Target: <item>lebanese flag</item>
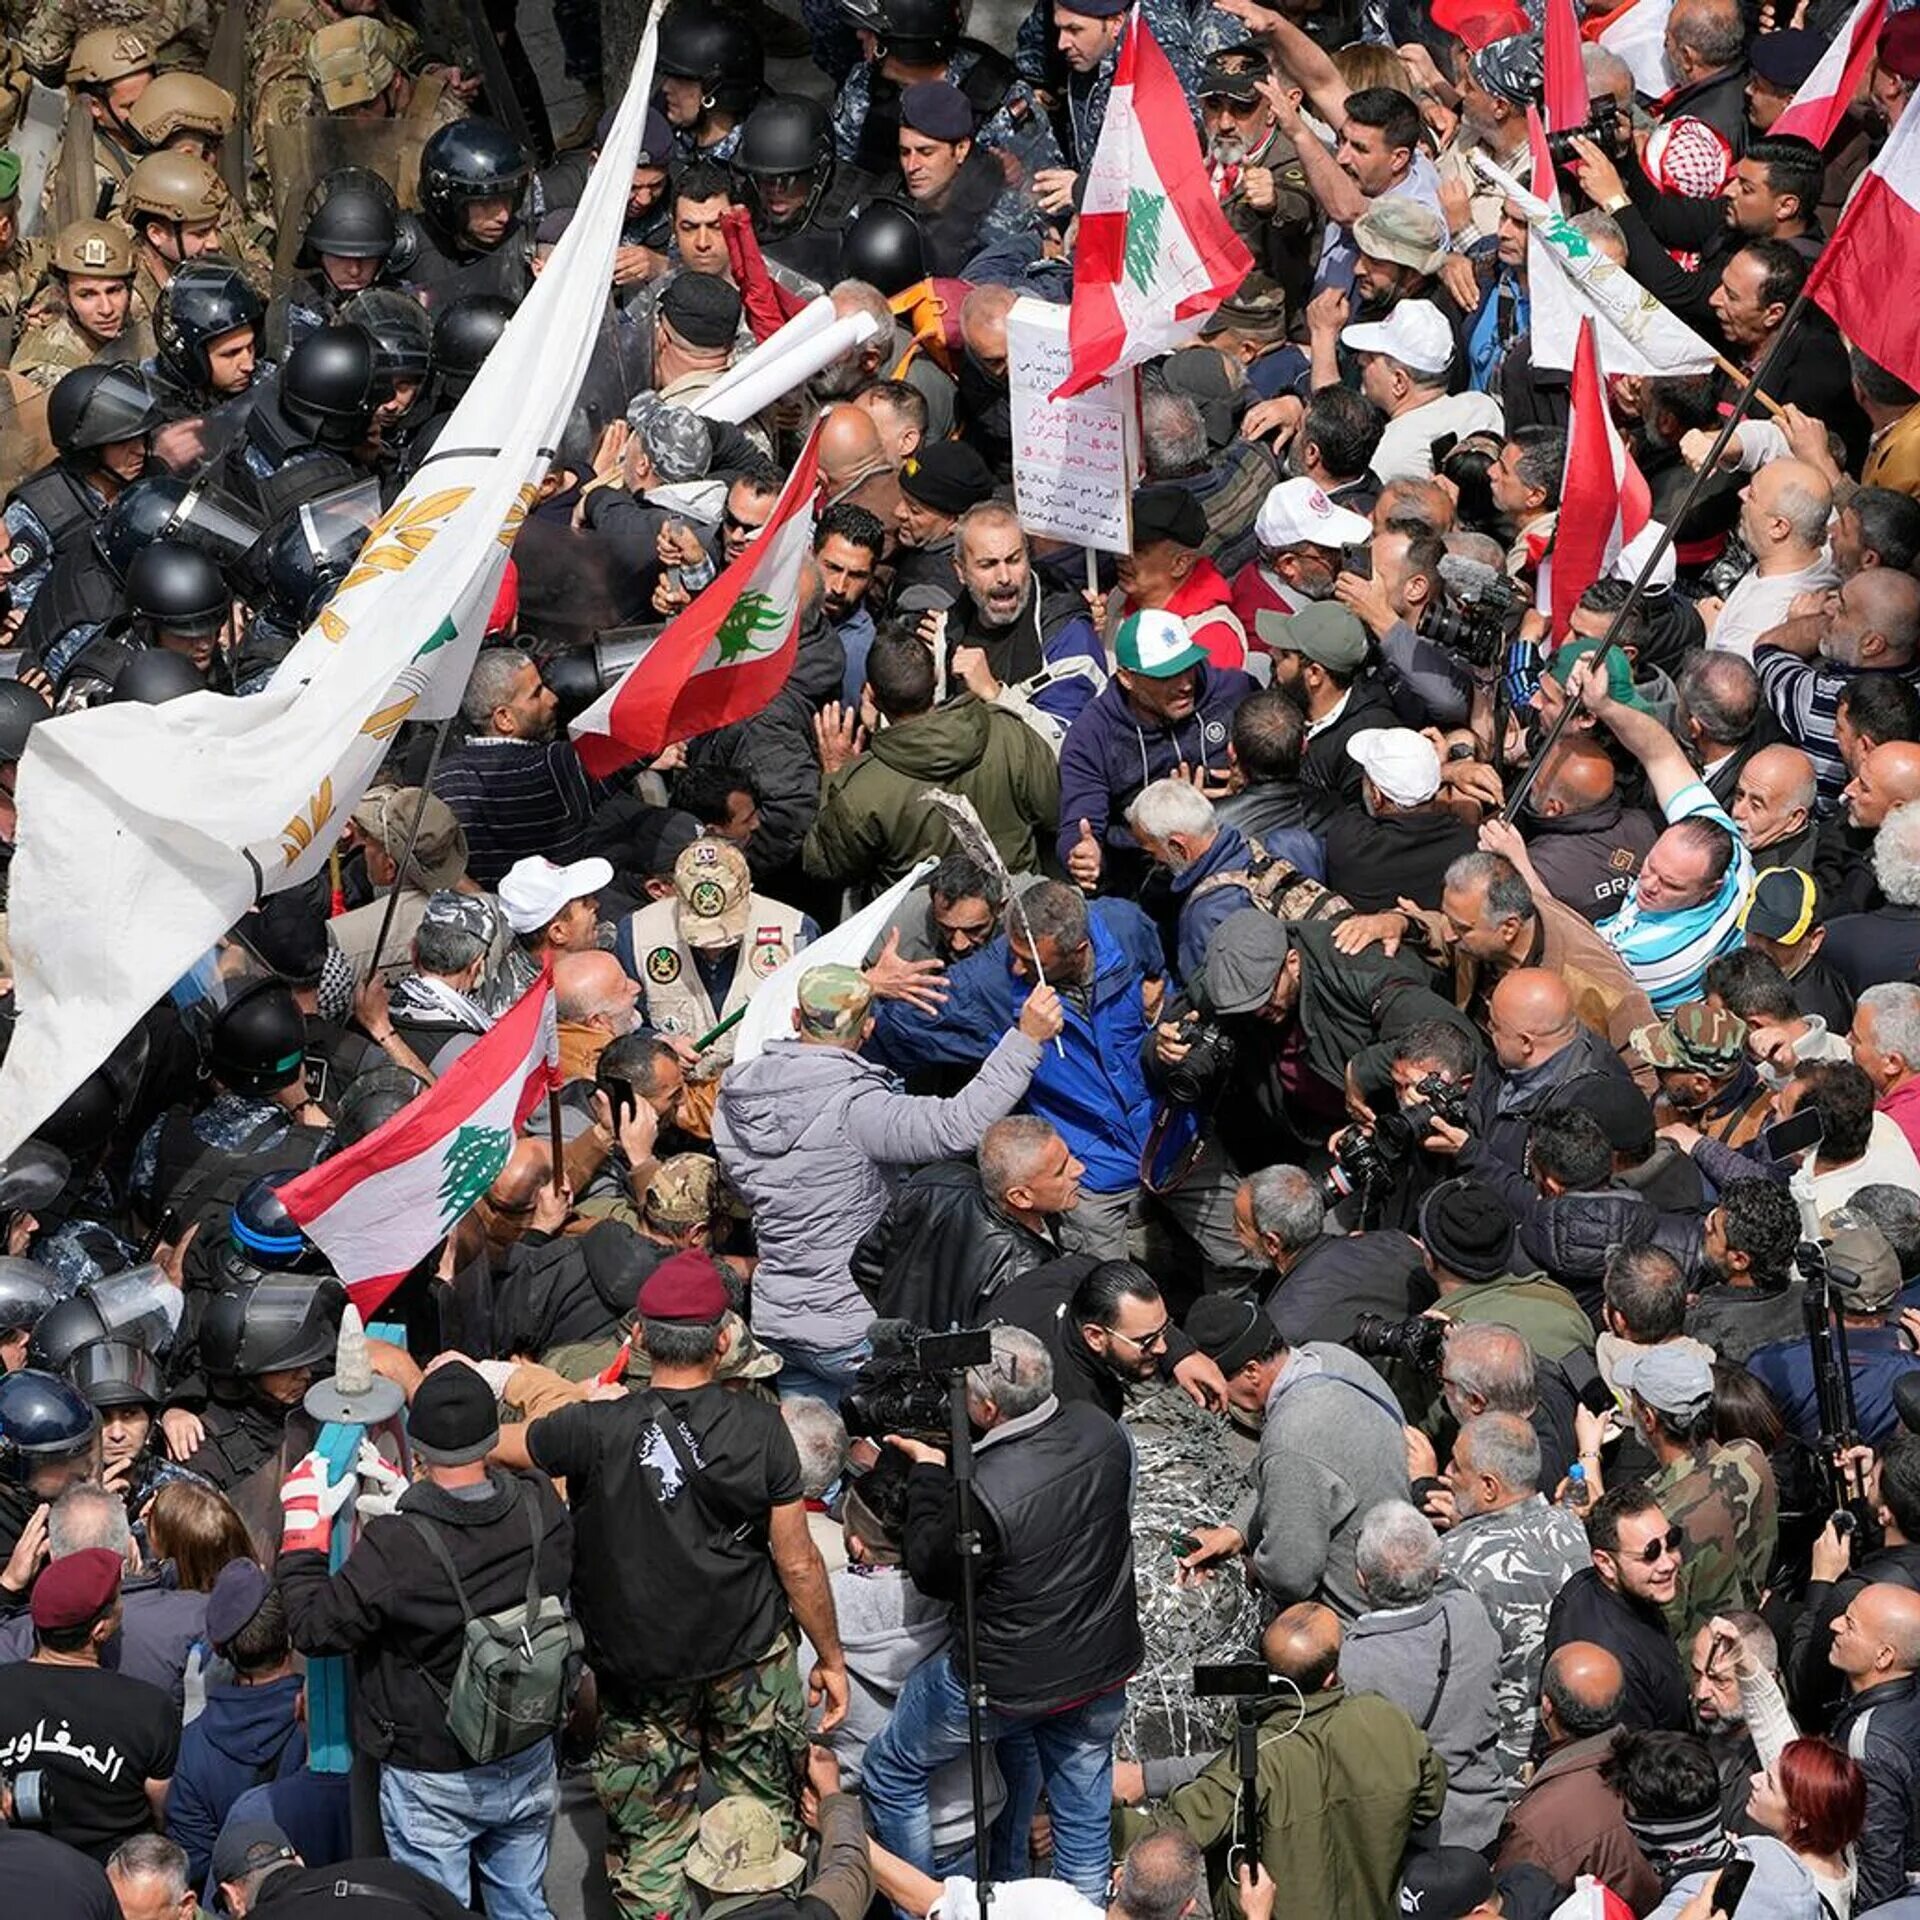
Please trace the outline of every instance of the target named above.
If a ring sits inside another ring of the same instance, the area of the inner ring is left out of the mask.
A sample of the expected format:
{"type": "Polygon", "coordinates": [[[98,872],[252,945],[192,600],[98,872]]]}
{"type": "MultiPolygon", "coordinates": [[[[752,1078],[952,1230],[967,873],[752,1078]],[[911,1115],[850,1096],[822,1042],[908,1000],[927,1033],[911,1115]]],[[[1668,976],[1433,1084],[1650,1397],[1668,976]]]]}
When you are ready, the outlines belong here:
{"type": "Polygon", "coordinates": [[[550,969],[430,1087],[370,1135],[279,1188],[279,1198],[291,1218],[324,1253],[364,1318],[370,1318],[412,1268],[446,1237],[498,1177],[526,1120],[560,1082],[555,1008],[550,969]]]}
{"type": "Polygon", "coordinates": [[[1594,40],[1625,62],[1633,76],[1636,91],[1646,100],[1659,102],[1673,90],[1676,83],[1665,54],[1665,31],[1674,0],[1629,0],[1583,30],[1585,38],[1594,40]]]}
{"type": "Polygon", "coordinates": [[[1552,638],[1557,642],[1568,636],[1571,611],[1583,592],[1611,569],[1622,548],[1644,528],[1650,517],[1650,491],[1610,418],[1592,320],[1581,320],[1573,370],[1567,453],[1551,555],[1542,568],[1541,588],[1550,612],[1552,638]]]}
{"type": "Polygon", "coordinates": [[[1793,98],[1769,130],[1769,136],[1788,134],[1799,136],[1824,150],[1846,115],[1874,61],[1879,35],[1887,14],[1887,0],[1858,0],[1845,31],[1835,36],[1793,98]]]}
{"type": "Polygon", "coordinates": [[[570,723],[570,734],[586,771],[601,778],[638,759],[655,757],[669,745],[758,714],[785,685],[797,654],[801,574],[813,539],[819,427],[816,423],[762,533],[672,620],[613,687],[570,723]]]}
{"type": "MultiPolygon", "coordinates": [[[[1574,287],[1539,231],[1530,221],[1527,236],[1527,285],[1529,300],[1529,336],[1534,370],[1572,372],[1572,344],[1577,338],[1581,310],[1574,287]]],[[[1527,113],[1531,159],[1531,189],[1557,219],[1564,216],[1558,183],[1539,109],[1529,106],[1527,113]]]]}
{"type": "Polygon", "coordinates": [[[1127,27],[1081,206],[1069,326],[1071,371],[1051,397],[1059,401],[1084,391],[1115,372],[1174,349],[1196,338],[1204,321],[1253,271],[1254,261],[1218,204],[1182,86],[1135,4],[1127,27]]]}
{"type": "MultiPolygon", "coordinates": [[[[1575,0],[1545,0],[1544,35],[1544,103],[1547,128],[1555,132],[1571,131],[1584,125],[1590,112],[1590,96],[1583,65],[1580,26],[1575,14],[1575,0]]],[[[1537,160],[1532,184],[1544,199],[1537,160]]]]}
{"type": "Polygon", "coordinates": [[[1805,283],[1807,296],[1830,315],[1848,339],[1882,367],[1910,385],[1920,386],[1920,301],[1898,294],[1898,261],[1913,259],[1920,244],[1920,94],[1914,95],[1857,188],[1805,283]]]}

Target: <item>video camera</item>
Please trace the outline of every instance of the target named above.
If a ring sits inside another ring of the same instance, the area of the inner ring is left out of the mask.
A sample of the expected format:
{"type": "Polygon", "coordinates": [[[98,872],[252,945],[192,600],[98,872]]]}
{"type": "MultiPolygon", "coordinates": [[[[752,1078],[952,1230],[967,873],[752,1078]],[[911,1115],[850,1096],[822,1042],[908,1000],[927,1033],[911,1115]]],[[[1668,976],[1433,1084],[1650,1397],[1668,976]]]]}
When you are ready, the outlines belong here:
{"type": "Polygon", "coordinates": [[[1592,101],[1588,119],[1577,128],[1549,133],[1546,138],[1549,154],[1556,166],[1573,166],[1578,160],[1572,143],[1579,138],[1589,139],[1611,159],[1618,160],[1631,151],[1631,124],[1629,118],[1616,101],[1608,96],[1592,101]]]}
{"type": "Polygon", "coordinates": [[[858,1370],[855,1386],[842,1398],[841,1415],[850,1436],[879,1439],[891,1433],[922,1437],[944,1437],[949,1429],[952,1378],[955,1371],[991,1362],[991,1335],[987,1329],[934,1333],[900,1320],[876,1320],[869,1335],[875,1352],[858,1370]]]}
{"type": "Polygon", "coordinates": [[[1416,631],[1456,654],[1470,666],[1487,669],[1499,666],[1504,658],[1510,635],[1531,604],[1527,590],[1486,565],[1450,556],[1441,567],[1445,594],[1424,608],[1416,631]]]}

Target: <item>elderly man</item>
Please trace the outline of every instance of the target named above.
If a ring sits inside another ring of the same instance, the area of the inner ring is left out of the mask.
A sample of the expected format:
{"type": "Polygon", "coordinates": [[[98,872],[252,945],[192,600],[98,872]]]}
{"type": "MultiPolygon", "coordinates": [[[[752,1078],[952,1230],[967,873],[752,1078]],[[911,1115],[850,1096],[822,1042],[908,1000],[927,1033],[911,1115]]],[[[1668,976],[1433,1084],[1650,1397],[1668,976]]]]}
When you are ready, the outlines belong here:
{"type": "Polygon", "coordinates": [[[1709,617],[1709,648],[1732,651],[1751,661],[1759,638],[1787,617],[1796,594],[1824,592],[1840,583],[1825,550],[1826,530],[1832,507],[1832,489],[1818,469],[1793,459],[1771,462],[1754,475],[1742,493],[1741,536],[1754,556],[1754,565],[1735,585],[1718,609],[1702,608],[1709,617]]]}
{"type": "Polygon", "coordinates": [[[1137,488],[1132,503],[1133,548],[1115,562],[1122,618],[1145,610],[1173,615],[1188,639],[1215,666],[1226,671],[1244,668],[1248,654],[1247,634],[1234,608],[1228,582],[1203,551],[1210,539],[1206,512],[1197,496],[1183,485],[1155,484],[1137,488]]]}
{"type": "Polygon", "coordinates": [[[1406,727],[1378,727],[1355,731],[1346,742],[1346,755],[1361,771],[1360,805],[1336,811],[1325,826],[1327,882],[1361,912],[1394,909],[1403,898],[1427,910],[1439,905],[1445,876],[1456,859],[1474,850],[1475,834],[1450,807],[1442,793],[1440,756],[1429,738],[1406,727]]]}
{"type": "Polygon", "coordinates": [[[1920,1154],[1920,988],[1901,980],[1869,986],[1857,1004],[1849,1037],[1853,1058],[1874,1085],[1877,1111],[1892,1118],[1920,1154]]]}
{"type": "Polygon", "coordinates": [[[1503,415],[1500,404],[1488,394],[1470,391],[1456,394],[1448,392],[1457,353],[1454,330],[1444,314],[1431,301],[1416,299],[1399,302],[1383,320],[1347,325],[1338,340],[1358,357],[1361,392],[1387,415],[1388,422],[1370,465],[1381,481],[1432,474],[1432,442],[1440,436],[1502,431],[1503,415]]]}
{"type": "Polygon", "coordinates": [[[1240,568],[1233,582],[1233,608],[1247,629],[1254,630],[1261,611],[1287,616],[1331,595],[1342,568],[1342,550],[1367,543],[1373,531],[1364,516],[1333,502],[1316,480],[1295,476],[1270,488],[1253,524],[1261,555],[1240,568]]]}
{"type": "Polygon", "coordinates": [[[1756,865],[1808,868],[1812,863],[1817,832],[1814,815],[1818,797],[1817,771],[1809,755],[1796,746],[1776,745],[1761,748],[1741,768],[1728,809],[1751,855],[1767,857],[1756,865]]]}
{"type": "Polygon", "coordinates": [[[890,604],[902,611],[902,594],[911,587],[936,592],[943,607],[957,595],[954,538],[959,515],[991,498],[993,474],[979,454],[962,442],[946,441],[929,446],[900,465],[897,478],[899,497],[893,525],[897,546],[890,604]]]}
{"type": "Polygon", "coordinates": [[[1497,1710],[1496,1762],[1508,1782],[1519,1781],[1531,1751],[1549,1611],[1561,1587],[1589,1564],[1586,1537],[1578,1519],[1540,1493],[1540,1444],[1531,1424],[1516,1413],[1487,1412],[1463,1422],[1444,1476],[1453,1497],[1454,1523],[1439,1541],[1438,1570],[1481,1601],[1501,1645],[1492,1691],[1497,1710]]]}
{"type": "Polygon", "coordinates": [[[555,961],[553,971],[562,1076],[567,1082],[593,1079],[600,1056],[613,1041],[632,1031],[639,1019],[637,1003],[641,984],[629,976],[616,955],[596,949],[562,953],[555,961]]]}

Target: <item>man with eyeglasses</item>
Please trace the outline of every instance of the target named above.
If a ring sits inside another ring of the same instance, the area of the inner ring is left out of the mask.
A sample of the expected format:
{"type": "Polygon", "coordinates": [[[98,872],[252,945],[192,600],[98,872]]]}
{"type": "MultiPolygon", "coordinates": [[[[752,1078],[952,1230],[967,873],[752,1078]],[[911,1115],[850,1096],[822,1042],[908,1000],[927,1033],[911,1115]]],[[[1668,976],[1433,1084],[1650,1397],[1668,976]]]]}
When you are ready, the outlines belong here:
{"type": "Polygon", "coordinates": [[[1609,1490],[1595,1502],[1586,1520],[1591,1565],[1562,1587],[1550,1614],[1544,1646],[1547,1655],[1572,1642],[1589,1642],[1613,1652],[1626,1676],[1618,1723],[1625,1727],[1686,1731],[1690,1725],[1688,1684],[1664,1610],[1675,1598],[1682,1568],[1684,1536],[1656,1496],[1643,1485],[1631,1484],[1609,1490]]]}

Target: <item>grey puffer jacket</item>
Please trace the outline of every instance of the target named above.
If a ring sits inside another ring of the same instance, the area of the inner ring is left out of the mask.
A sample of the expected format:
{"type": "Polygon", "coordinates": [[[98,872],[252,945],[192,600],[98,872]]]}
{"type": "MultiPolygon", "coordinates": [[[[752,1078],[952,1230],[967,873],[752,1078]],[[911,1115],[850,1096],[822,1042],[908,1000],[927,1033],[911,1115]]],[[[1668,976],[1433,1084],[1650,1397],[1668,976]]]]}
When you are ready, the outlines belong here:
{"type": "Polygon", "coordinates": [[[786,1342],[818,1351],[842,1350],[860,1340],[874,1314],[848,1271],[853,1251],[884,1213],[893,1189],[888,1168],[921,1164],[973,1151],[987,1127],[1018,1105],[1041,1058],[1041,1047],[1014,1028],[1006,1033],[964,1089],[947,1099],[908,1096],[885,1067],[836,1046],[776,1039],[754,1060],[728,1068],[722,1079],[712,1131],[723,1171],[752,1210],[760,1256],[754,1279],[754,1332],[778,1349],[786,1342]]]}

